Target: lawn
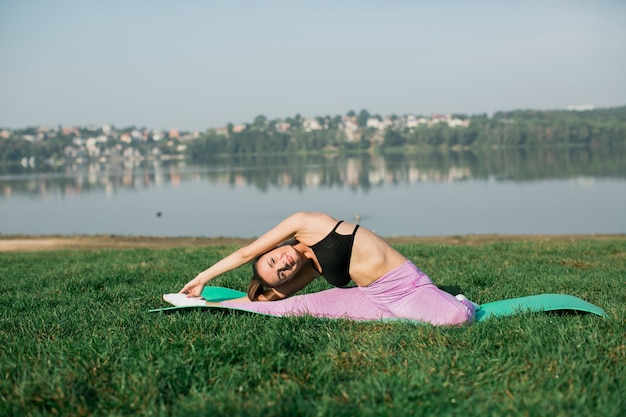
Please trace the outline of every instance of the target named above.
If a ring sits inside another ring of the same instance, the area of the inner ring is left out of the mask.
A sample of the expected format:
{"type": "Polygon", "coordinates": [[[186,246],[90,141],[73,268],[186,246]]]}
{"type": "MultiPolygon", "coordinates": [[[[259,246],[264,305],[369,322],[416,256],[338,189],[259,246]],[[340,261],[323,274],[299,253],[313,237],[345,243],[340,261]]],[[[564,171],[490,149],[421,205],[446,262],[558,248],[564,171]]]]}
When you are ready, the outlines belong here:
{"type": "MultiPolygon", "coordinates": [[[[605,309],[610,319],[584,314],[524,313],[454,329],[398,322],[359,322],[309,318],[282,318],[192,310],[174,314],[148,313],[148,309],[165,306],[160,294],[177,291],[186,281],[237,247],[225,245],[148,249],[98,249],[0,253],[0,415],[188,415],[337,416],[422,415],[495,416],[507,415],[592,416],[621,416],[626,408],[626,237],[610,239],[579,238],[572,242],[510,241],[474,245],[452,244],[404,243],[394,245],[432,277],[435,283],[454,294],[461,292],[478,303],[541,293],[564,293],[578,296],[605,309]]],[[[245,267],[214,280],[213,284],[244,290],[251,270],[245,267]]],[[[328,287],[319,279],[305,291],[317,291],[328,287]]]]}

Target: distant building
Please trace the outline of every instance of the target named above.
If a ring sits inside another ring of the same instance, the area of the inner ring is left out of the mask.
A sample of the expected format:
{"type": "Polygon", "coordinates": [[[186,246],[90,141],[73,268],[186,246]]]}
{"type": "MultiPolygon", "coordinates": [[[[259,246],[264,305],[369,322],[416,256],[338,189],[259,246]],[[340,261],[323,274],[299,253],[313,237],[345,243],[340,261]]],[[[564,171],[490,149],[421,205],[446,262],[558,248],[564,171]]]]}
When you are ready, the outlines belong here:
{"type": "Polygon", "coordinates": [[[144,135],[143,134],[143,133],[137,130],[132,130],[130,134],[132,138],[139,141],[139,140],[143,140],[144,135]]]}
{"type": "Polygon", "coordinates": [[[589,111],[594,109],[594,106],[593,106],[589,104],[583,104],[579,105],[571,105],[567,107],[567,110],[572,111],[589,111]]]}
{"type": "Polygon", "coordinates": [[[366,123],[366,127],[370,128],[374,128],[380,130],[384,129],[386,127],[385,126],[384,122],[375,117],[369,117],[366,123]]]}
{"type": "Polygon", "coordinates": [[[189,133],[181,136],[180,139],[181,141],[197,139],[200,135],[200,132],[196,131],[189,133]]]}
{"type": "Polygon", "coordinates": [[[80,136],[80,133],[77,127],[64,127],[61,129],[61,133],[65,136],[72,134],[75,136],[80,136]]]}
{"type": "Polygon", "coordinates": [[[304,130],[308,132],[315,130],[322,130],[322,127],[316,118],[309,118],[304,120],[303,125],[304,130]]]}
{"type": "Polygon", "coordinates": [[[417,127],[419,124],[417,118],[413,115],[408,115],[406,121],[406,127],[411,128],[417,127]]]}
{"type": "Polygon", "coordinates": [[[164,139],[165,135],[164,134],[161,130],[157,129],[153,129],[152,132],[152,140],[155,141],[160,141],[160,140],[164,139]]]}
{"type": "Polygon", "coordinates": [[[217,127],[219,128],[215,128],[215,134],[221,136],[228,136],[228,128],[226,127],[217,127]]]}

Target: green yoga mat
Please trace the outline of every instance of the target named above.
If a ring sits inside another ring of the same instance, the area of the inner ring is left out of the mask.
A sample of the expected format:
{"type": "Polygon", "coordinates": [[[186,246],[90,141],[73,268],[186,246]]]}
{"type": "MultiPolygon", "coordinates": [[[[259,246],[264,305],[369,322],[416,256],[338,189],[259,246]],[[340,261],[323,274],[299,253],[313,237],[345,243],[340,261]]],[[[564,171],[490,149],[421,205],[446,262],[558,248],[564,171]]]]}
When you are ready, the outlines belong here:
{"type": "Polygon", "coordinates": [[[545,311],[574,311],[595,314],[606,318],[607,316],[603,309],[575,296],[563,294],[541,294],[496,301],[482,304],[480,310],[476,311],[475,320],[478,322],[493,316],[505,316],[526,311],[538,312],[545,311]]]}
{"type": "MultiPolygon", "coordinates": [[[[480,322],[492,317],[506,316],[526,312],[567,311],[571,311],[595,314],[606,318],[607,316],[603,309],[575,296],[563,294],[540,294],[491,302],[480,305],[480,309],[476,313],[475,318],[475,322],[480,322]]],[[[204,288],[201,296],[206,300],[212,302],[219,302],[242,297],[246,294],[240,291],[222,287],[209,286],[204,288]]],[[[222,309],[242,311],[257,314],[263,314],[252,311],[237,309],[230,309],[226,307],[204,306],[185,306],[177,307],[170,307],[148,310],[151,312],[169,312],[173,311],[193,308],[216,309],[222,309]]]]}

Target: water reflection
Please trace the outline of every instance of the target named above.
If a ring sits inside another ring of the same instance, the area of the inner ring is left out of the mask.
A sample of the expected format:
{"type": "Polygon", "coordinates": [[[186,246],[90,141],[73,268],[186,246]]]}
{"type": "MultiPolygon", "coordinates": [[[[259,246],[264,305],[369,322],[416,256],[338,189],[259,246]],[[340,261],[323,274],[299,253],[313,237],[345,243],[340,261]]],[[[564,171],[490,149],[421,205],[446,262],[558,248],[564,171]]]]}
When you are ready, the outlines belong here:
{"type": "Polygon", "coordinates": [[[411,154],[369,155],[347,156],[343,155],[323,156],[255,156],[215,159],[202,166],[190,166],[180,161],[149,161],[114,164],[93,163],[86,165],[69,165],[49,172],[36,172],[26,169],[0,172],[1,199],[8,200],[17,195],[27,195],[44,199],[52,194],[68,198],[85,193],[103,193],[111,197],[121,190],[135,190],[166,186],[177,187],[186,182],[203,182],[234,187],[251,186],[265,193],[271,188],[281,188],[299,191],[320,187],[367,191],[376,186],[421,183],[449,183],[467,180],[526,181],[575,178],[591,179],[601,177],[626,178],[625,149],[599,149],[577,148],[572,149],[527,149],[475,151],[442,151],[411,154]]]}

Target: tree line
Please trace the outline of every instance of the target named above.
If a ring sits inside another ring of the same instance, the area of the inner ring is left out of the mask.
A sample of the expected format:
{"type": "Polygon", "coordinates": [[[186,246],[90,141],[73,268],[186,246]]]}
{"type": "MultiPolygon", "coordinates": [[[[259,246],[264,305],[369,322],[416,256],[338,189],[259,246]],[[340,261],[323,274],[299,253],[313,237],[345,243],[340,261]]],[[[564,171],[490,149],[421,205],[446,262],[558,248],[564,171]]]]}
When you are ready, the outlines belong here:
{"type": "Polygon", "coordinates": [[[360,121],[360,130],[356,140],[349,140],[345,132],[336,127],[308,132],[301,130],[278,132],[258,123],[249,125],[242,131],[225,136],[214,132],[208,132],[189,145],[188,153],[191,158],[199,161],[221,154],[251,154],[303,152],[326,150],[352,150],[377,148],[383,151],[411,147],[461,147],[474,148],[478,147],[563,146],[626,146],[626,106],[623,107],[582,111],[548,111],[522,110],[496,113],[491,117],[484,115],[465,116],[461,115],[453,116],[470,119],[469,127],[452,127],[444,123],[399,128],[387,127],[382,134],[379,130],[362,126],[360,121]]]}
{"type": "MultiPolygon", "coordinates": [[[[209,129],[194,139],[182,141],[176,138],[157,141],[151,139],[122,144],[112,138],[99,145],[105,155],[119,155],[124,148],[131,147],[143,155],[168,155],[183,155],[193,161],[205,161],[220,155],[239,155],[367,150],[375,149],[381,152],[431,147],[468,148],[496,147],[555,146],[626,146],[626,106],[582,111],[552,111],[520,110],[496,113],[490,117],[486,115],[452,115],[454,119],[469,121],[468,126],[451,126],[446,123],[424,123],[410,127],[405,123],[400,123],[402,117],[393,115],[388,118],[391,122],[385,129],[367,126],[371,118],[382,120],[381,116],[369,114],[365,109],[358,113],[351,111],[345,115],[354,122],[354,129],[349,132],[345,125],[345,117],[339,115],[314,118],[318,125],[318,129],[306,129],[306,120],[299,115],[282,120],[269,120],[263,116],[256,117],[253,122],[237,130],[230,123],[226,130],[209,129]]],[[[26,158],[35,157],[38,161],[51,159],[62,160],[72,153],[67,149],[78,146],[74,140],[77,134],[82,138],[99,133],[89,131],[67,134],[47,135],[44,140],[32,141],[24,140],[24,135],[37,133],[37,128],[29,128],[19,132],[14,132],[7,138],[0,138],[0,162],[16,162],[26,158]]]]}

